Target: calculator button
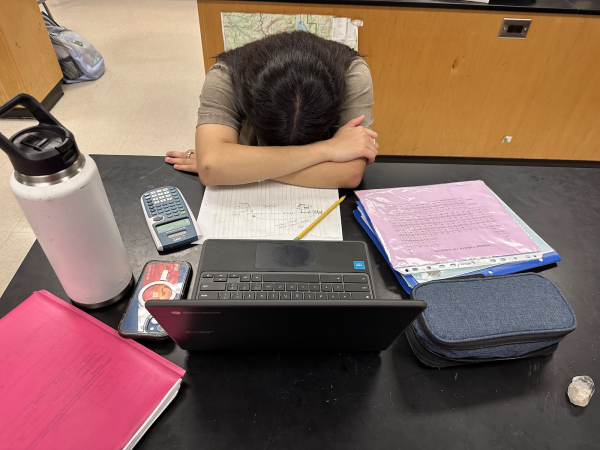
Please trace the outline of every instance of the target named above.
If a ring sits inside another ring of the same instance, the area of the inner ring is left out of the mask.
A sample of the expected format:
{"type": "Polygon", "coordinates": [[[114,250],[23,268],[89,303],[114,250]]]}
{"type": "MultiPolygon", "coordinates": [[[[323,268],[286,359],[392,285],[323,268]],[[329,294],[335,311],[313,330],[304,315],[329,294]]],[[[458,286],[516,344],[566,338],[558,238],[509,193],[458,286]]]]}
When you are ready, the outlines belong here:
{"type": "Polygon", "coordinates": [[[181,211],[180,214],[181,215],[185,214],[185,211],[181,211]]]}
{"type": "Polygon", "coordinates": [[[163,216],[157,215],[159,216],[155,216],[153,220],[156,222],[163,220],[164,218],[163,216]]]}

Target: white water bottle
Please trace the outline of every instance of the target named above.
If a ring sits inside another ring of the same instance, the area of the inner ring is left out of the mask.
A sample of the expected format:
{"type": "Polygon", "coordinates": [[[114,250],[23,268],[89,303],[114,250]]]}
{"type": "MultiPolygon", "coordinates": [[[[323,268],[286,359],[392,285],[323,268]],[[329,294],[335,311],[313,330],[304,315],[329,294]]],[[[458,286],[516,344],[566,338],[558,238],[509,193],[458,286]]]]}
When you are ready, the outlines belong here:
{"type": "Polygon", "coordinates": [[[66,293],[76,305],[87,308],[98,308],[115,302],[126,296],[134,281],[130,264],[95,162],[88,156],[80,153],[73,134],[65,128],[30,95],[19,94],[0,108],[0,116],[17,105],[22,105],[31,112],[39,124],[16,133],[10,140],[0,133],[0,146],[8,155],[15,170],[10,179],[10,186],[66,293]]]}

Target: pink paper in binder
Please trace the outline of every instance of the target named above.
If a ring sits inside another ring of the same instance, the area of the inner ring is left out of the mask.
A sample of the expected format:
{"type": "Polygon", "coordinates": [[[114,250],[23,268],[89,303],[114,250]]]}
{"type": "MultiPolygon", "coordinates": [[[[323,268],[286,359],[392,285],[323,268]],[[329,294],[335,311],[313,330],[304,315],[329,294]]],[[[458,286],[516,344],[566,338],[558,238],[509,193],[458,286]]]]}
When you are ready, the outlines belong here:
{"type": "Polygon", "coordinates": [[[185,371],[134,341],[122,339],[116,331],[44,290],[32,295],[0,321],[0,449],[123,449],[152,413],[183,376],[185,371]]]}
{"type": "Polygon", "coordinates": [[[495,257],[536,252],[541,250],[504,208],[490,189],[480,180],[436,185],[357,191],[358,196],[394,268],[413,267],[476,258],[495,257]]]}

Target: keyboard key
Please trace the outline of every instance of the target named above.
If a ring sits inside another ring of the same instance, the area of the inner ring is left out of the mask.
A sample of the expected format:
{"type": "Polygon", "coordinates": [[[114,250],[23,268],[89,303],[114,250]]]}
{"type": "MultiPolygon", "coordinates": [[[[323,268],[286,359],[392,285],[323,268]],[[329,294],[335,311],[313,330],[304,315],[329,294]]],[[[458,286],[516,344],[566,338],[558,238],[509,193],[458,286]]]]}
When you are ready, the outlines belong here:
{"type": "Polygon", "coordinates": [[[250,283],[242,282],[240,282],[238,286],[239,291],[249,291],[250,287],[250,283]]]}
{"type": "Polygon", "coordinates": [[[289,274],[273,273],[263,274],[263,281],[268,282],[299,282],[314,283],[319,282],[319,274],[289,274]]]}
{"type": "Polygon", "coordinates": [[[218,295],[219,300],[226,300],[230,299],[230,293],[226,291],[222,291],[220,292],[219,293],[219,297],[218,295]]]}
{"type": "Polygon", "coordinates": [[[316,293],[316,300],[326,300],[327,298],[327,294],[325,293],[316,293]]]}
{"type": "Polygon", "coordinates": [[[238,283],[234,282],[230,282],[232,283],[227,283],[226,287],[228,291],[237,291],[238,289],[238,283]]]}
{"type": "Polygon", "coordinates": [[[344,290],[344,288],[343,284],[342,284],[337,283],[332,285],[333,287],[333,291],[336,292],[343,292],[344,290]]]}
{"type": "Polygon", "coordinates": [[[243,298],[244,300],[249,299],[254,299],[255,297],[255,293],[253,292],[243,292],[243,298]]]}
{"type": "Polygon", "coordinates": [[[308,291],[308,283],[298,283],[298,291],[308,291]]]}
{"type": "Polygon", "coordinates": [[[256,300],[266,300],[266,293],[264,292],[257,292],[256,295],[256,300]]]}
{"type": "Polygon", "coordinates": [[[216,276],[214,277],[223,278],[227,278],[227,274],[225,273],[218,273],[214,275],[216,276]]]}
{"type": "Polygon", "coordinates": [[[251,290],[254,291],[261,291],[262,289],[262,283],[258,283],[255,282],[251,283],[251,290]]]}
{"type": "Polygon", "coordinates": [[[263,283],[263,290],[266,291],[272,291],[274,287],[273,284],[274,283],[263,283]]]}
{"type": "Polygon", "coordinates": [[[283,283],[274,283],[274,290],[277,291],[285,291],[285,284],[283,283]]]}
{"type": "Polygon", "coordinates": [[[255,282],[259,282],[262,281],[262,275],[260,274],[252,274],[251,276],[251,280],[255,282]]]}
{"type": "Polygon", "coordinates": [[[342,275],[321,275],[321,282],[334,283],[340,283],[344,280],[342,280],[342,275]]]}
{"type": "Polygon", "coordinates": [[[211,273],[205,273],[201,276],[204,278],[213,278],[214,275],[211,273]]]}
{"type": "Polygon", "coordinates": [[[267,299],[270,300],[278,300],[279,298],[279,293],[277,292],[268,292],[267,295],[267,299]]]}
{"type": "Polygon", "coordinates": [[[215,282],[225,282],[227,281],[227,277],[215,276],[214,279],[215,282]]]}
{"type": "Polygon", "coordinates": [[[199,292],[197,295],[197,299],[198,299],[205,300],[203,299],[210,300],[217,300],[218,298],[218,292],[199,292]]]}
{"type": "Polygon", "coordinates": [[[226,283],[220,282],[219,283],[213,282],[201,282],[200,289],[202,291],[221,291],[225,290],[225,287],[226,283]]]}
{"type": "Polygon", "coordinates": [[[229,273],[228,277],[231,278],[239,278],[239,274],[235,273],[229,273]]]}
{"type": "Polygon", "coordinates": [[[373,299],[373,298],[372,294],[368,293],[363,293],[356,292],[352,293],[352,299],[357,300],[368,300],[373,299]]]}
{"type": "Polygon", "coordinates": [[[352,299],[352,297],[350,293],[349,293],[344,292],[339,294],[340,296],[340,300],[348,300],[352,299]]]}
{"type": "Polygon", "coordinates": [[[328,283],[322,283],[321,286],[321,291],[324,292],[331,292],[332,290],[332,284],[328,283]]]}
{"type": "Polygon", "coordinates": [[[339,295],[340,294],[336,292],[332,292],[327,294],[329,300],[338,300],[340,299],[339,295]]]}
{"type": "Polygon", "coordinates": [[[354,283],[348,283],[344,284],[344,291],[347,292],[370,292],[370,288],[368,284],[354,283]]]}
{"type": "Polygon", "coordinates": [[[243,293],[241,292],[235,291],[237,292],[231,292],[231,300],[242,300],[243,298],[243,293]]]}
{"type": "Polygon", "coordinates": [[[242,274],[240,277],[240,281],[243,282],[250,282],[250,274],[242,274]]]}
{"type": "Polygon", "coordinates": [[[310,283],[309,286],[309,290],[312,292],[319,292],[320,290],[320,284],[318,283],[310,283]]]}
{"type": "Polygon", "coordinates": [[[292,300],[302,300],[303,298],[303,294],[300,292],[294,292],[292,295],[292,300]]]}
{"type": "Polygon", "coordinates": [[[304,294],[304,299],[307,300],[315,300],[315,293],[312,292],[308,292],[304,294]]]}
{"type": "Polygon", "coordinates": [[[280,300],[290,300],[292,294],[288,292],[281,292],[280,295],[280,300]]]}
{"type": "Polygon", "coordinates": [[[344,275],[343,278],[344,283],[368,283],[368,279],[367,275],[359,274],[355,274],[357,275],[344,275]]]}
{"type": "Polygon", "coordinates": [[[286,290],[289,291],[296,291],[297,289],[297,284],[295,283],[286,283],[286,290]]]}

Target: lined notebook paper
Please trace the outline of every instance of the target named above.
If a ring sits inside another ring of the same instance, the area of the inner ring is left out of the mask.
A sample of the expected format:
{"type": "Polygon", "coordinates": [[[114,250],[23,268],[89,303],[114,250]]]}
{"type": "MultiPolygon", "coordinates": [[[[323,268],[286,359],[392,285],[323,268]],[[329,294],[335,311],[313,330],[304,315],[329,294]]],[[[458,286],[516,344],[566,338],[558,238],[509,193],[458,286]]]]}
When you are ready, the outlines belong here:
{"type": "MultiPolygon", "coordinates": [[[[208,239],[272,239],[281,240],[294,239],[325,211],[339,199],[338,189],[319,189],[295,186],[268,180],[263,182],[236,186],[212,186],[206,188],[198,217],[198,223],[203,235],[201,241],[208,239]]],[[[306,235],[305,239],[322,240],[343,240],[340,211],[337,207],[306,235]]]]}
{"type": "Polygon", "coordinates": [[[116,331],[46,291],[37,291],[0,321],[0,449],[128,449],[133,447],[152,423],[176,395],[185,371],[134,341],[121,338],[116,331]]]}

